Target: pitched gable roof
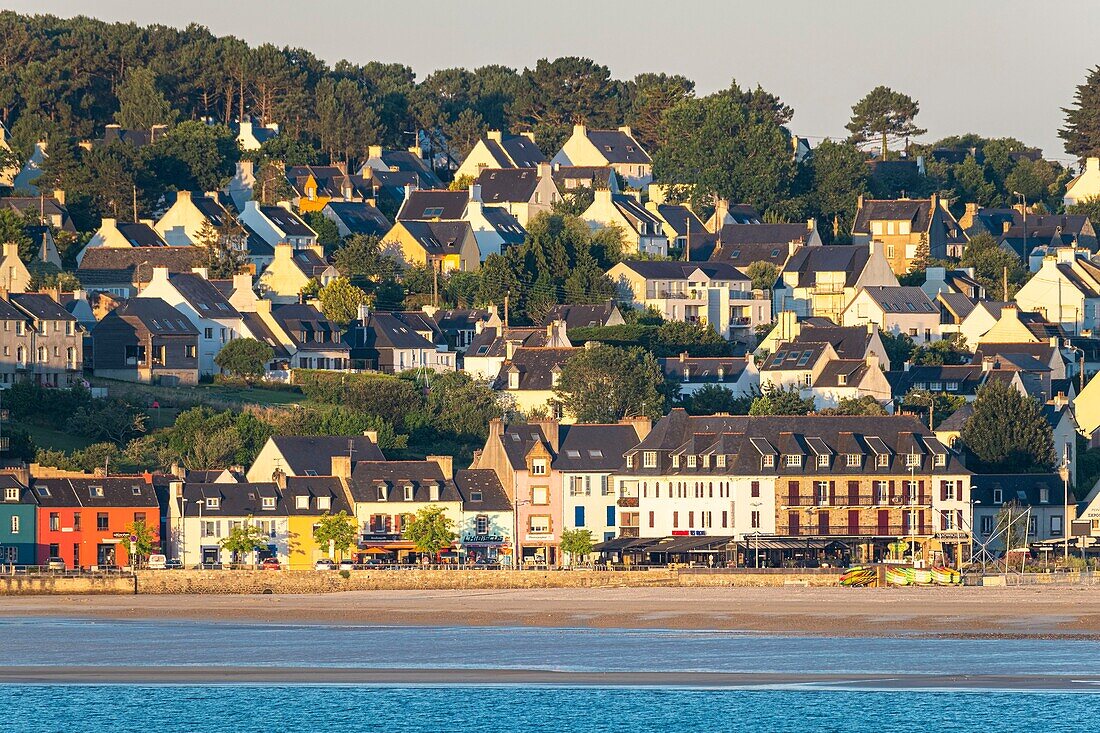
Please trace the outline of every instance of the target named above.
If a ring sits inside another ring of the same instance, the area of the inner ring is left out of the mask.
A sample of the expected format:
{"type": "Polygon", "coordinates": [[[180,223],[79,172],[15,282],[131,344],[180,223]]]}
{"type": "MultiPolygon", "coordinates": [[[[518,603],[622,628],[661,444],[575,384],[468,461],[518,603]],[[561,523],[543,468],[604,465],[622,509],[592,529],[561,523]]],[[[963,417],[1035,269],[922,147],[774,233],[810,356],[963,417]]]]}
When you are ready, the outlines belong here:
{"type": "Polygon", "coordinates": [[[586,134],[587,138],[598,150],[605,160],[612,164],[650,164],[652,160],[648,154],[631,134],[623,130],[609,130],[587,129],[586,134]]]}
{"type": "Polygon", "coordinates": [[[487,204],[502,203],[525,203],[530,201],[539,183],[539,178],[537,168],[486,168],[481,171],[476,181],[481,188],[482,201],[487,204]]]}
{"type": "Polygon", "coordinates": [[[437,190],[414,190],[406,199],[397,216],[397,221],[420,220],[424,221],[437,220],[457,220],[462,218],[469,200],[469,192],[461,191],[437,190]]]}

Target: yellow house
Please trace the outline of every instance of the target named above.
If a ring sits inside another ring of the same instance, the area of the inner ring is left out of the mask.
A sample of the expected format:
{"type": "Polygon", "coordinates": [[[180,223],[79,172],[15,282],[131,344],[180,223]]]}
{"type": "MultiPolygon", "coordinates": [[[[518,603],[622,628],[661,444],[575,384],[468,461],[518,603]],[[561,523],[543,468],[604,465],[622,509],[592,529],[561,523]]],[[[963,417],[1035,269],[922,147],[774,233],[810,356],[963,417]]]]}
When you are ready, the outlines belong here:
{"type": "Polygon", "coordinates": [[[509,396],[516,410],[529,416],[543,414],[560,419],[564,423],[572,423],[575,419],[570,415],[563,415],[554,389],[557,385],[564,364],[573,354],[580,352],[579,348],[520,347],[514,349],[502,365],[493,386],[499,391],[509,396]]]}
{"type": "Polygon", "coordinates": [[[258,281],[264,297],[278,304],[298,303],[301,290],[316,279],[322,287],[338,277],[338,271],[324,259],[322,245],[299,248],[281,242],[274,247],[274,259],[261,275],[258,281]]]}
{"type": "Polygon", "coordinates": [[[335,515],[342,511],[347,513],[351,522],[355,523],[355,516],[348,498],[347,488],[338,476],[314,476],[284,477],[280,480],[285,483],[285,487],[280,487],[288,517],[288,565],[291,570],[312,570],[316,561],[323,558],[338,559],[349,554],[336,551],[330,553],[329,546],[319,546],[314,537],[314,529],[321,517],[327,514],[335,515]]]}
{"type": "Polygon", "coordinates": [[[384,238],[383,243],[388,252],[398,257],[406,264],[423,266],[429,264],[443,272],[456,271],[474,271],[479,268],[481,257],[474,231],[469,222],[452,220],[444,221],[398,220],[384,238]]]}

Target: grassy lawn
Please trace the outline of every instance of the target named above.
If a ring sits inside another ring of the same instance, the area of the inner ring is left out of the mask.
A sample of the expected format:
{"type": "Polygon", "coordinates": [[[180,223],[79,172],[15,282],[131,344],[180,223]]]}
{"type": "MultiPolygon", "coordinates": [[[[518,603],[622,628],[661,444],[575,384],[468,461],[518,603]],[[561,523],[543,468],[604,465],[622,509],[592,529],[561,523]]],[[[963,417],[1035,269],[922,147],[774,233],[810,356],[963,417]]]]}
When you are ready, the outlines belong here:
{"type": "Polygon", "coordinates": [[[64,431],[56,430],[46,427],[13,423],[13,428],[26,431],[36,446],[43,448],[61,450],[68,452],[85,448],[93,442],[81,436],[72,435],[64,431]]]}
{"type": "Polygon", "coordinates": [[[157,425],[168,422],[169,414],[168,406],[186,408],[199,403],[209,403],[216,406],[231,406],[236,407],[248,404],[264,406],[275,406],[306,403],[307,399],[300,393],[288,391],[206,384],[189,387],[167,387],[92,378],[92,387],[105,387],[108,391],[108,396],[134,400],[140,402],[142,398],[150,402],[157,401],[164,405],[162,420],[156,420],[155,410],[151,411],[153,420],[157,425]]]}

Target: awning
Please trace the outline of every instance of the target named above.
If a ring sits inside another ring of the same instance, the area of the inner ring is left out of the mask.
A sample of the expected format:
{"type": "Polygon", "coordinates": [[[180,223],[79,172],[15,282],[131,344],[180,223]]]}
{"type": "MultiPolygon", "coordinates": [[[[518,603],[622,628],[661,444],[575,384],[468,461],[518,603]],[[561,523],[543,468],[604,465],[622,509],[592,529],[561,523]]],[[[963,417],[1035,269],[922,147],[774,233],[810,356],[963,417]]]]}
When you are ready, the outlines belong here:
{"type": "Polygon", "coordinates": [[[646,548],[646,552],[650,554],[658,553],[663,554],[705,553],[724,551],[733,539],[729,536],[691,536],[681,537],[677,536],[663,539],[657,543],[646,548]]]}
{"type": "Polygon", "coordinates": [[[749,551],[762,550],[802,550],[806,549],[823,550],[833,547],[840,547],[847,548],[846,544],[838,541],[815,538],[800,539],[793,537],[766,537],[762,536],[757,538],[749,537],[737,542],[739,548],[749,551]]]}
{"type": "Polygon", "coordinates": [[[593,552],[620,552],[628,549],[634,551],[641,551],[658,540],[647,538],[625,537],[618,537],[595,544],[593,547],[593,552]]]}

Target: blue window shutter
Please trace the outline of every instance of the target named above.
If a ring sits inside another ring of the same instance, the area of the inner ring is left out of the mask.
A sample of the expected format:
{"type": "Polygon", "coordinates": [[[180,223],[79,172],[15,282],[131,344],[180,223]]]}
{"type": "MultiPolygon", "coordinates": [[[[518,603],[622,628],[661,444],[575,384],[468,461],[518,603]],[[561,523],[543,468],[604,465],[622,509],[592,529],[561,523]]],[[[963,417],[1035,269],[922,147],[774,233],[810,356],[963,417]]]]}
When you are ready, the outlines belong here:
{"type": "Polygon", "coordinates": [[[575,527],[583,527],[585,524],[585,514],[583,506],[575,506],[575,527]]]}
{"type": "Polygon", "coordinates": [[[607,526],[615,526],[615,508],[614,504],[606,507],[606,522],[607,526]]]}

